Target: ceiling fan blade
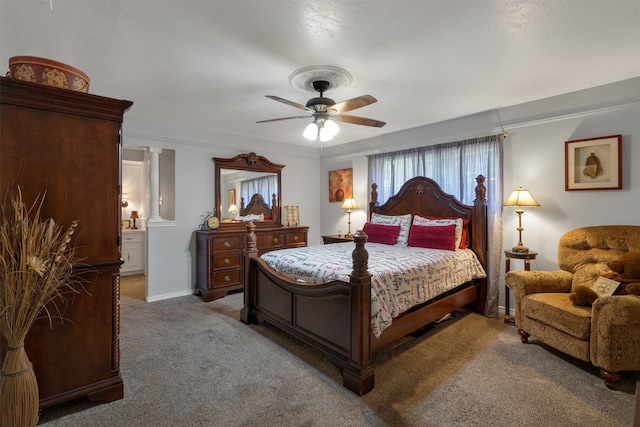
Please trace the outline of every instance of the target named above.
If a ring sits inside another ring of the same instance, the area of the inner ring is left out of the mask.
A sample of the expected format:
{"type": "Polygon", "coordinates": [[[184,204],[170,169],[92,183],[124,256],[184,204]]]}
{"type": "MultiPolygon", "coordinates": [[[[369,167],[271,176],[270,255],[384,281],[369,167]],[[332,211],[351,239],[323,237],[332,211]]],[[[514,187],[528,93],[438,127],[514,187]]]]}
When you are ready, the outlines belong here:
{"type": "Polygon", "coordinates": [[[266,97],[271,99],[288,105],[302,110],[309,111],[313,112],[314,110],[301,104],[281,98],[277,96],[270,95],[266,95],[266,97]]]}
{"type": "Polygon", "coordinates": [[[287,117],[258,121],[255,123],[262,123],[278,121],[294,119],[302,119],[307,118],[311,118],[314,116],[290,116],[292,117],[287,117]]]}
{"type": "Polygon", "coordinates": [[[387,123],[385,122],[373,119],[355,116],[338,114],[330,117],[333,119],[339,121],[355,124],[376,127],[382,127],[387,123]]]}
{"type": "Polygon", "coordinates": [[[339,113],[353,110],[377,102],[377,99],[370,95],[365,95],[350,99],[334,104],[327,109],[331,112],[335,112],[339,113]]]}

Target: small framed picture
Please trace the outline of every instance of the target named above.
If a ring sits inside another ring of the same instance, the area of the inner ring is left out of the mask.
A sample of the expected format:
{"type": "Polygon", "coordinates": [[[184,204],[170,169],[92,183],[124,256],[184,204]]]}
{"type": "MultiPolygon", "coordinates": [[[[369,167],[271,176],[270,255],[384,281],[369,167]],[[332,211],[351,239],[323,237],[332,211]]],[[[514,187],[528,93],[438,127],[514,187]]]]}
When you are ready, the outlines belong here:
{"type": "Polygon", "coordinates": [[[584,190],[609,190],[622,188],[621,155],[622,148],[621,144],[622,138],[621,134],[601,137],[569,141],[565,142],[565,191],[584,190]]]}
{"type": "Polygon", "coordinates": [[[228,206],[234,205],[238,205],[236,203],[236,190],[234,189],[230,189],[232,190],[228,190],[228,206]]]}

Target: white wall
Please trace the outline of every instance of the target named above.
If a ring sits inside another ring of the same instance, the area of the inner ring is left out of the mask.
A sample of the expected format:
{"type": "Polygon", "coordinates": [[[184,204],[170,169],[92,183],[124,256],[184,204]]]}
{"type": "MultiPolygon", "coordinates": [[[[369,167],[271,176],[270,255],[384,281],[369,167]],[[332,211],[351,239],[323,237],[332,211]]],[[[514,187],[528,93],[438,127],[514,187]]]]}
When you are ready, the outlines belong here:
{"type": "MultiPolygon", "coordinates": [[[[352,230],[363,227],[370,190],[367,182],[367,154],[385,152],[458,140],[501,132],[503,127],[510,133],[505,141],[504,160],[504,199],[518,186],[528,188],[542,207],[525,209],[523,216],[523,243],[540,254],[531,269],[557,269],[557,246],[560,236],[565,232],[580,226],[607,224],[627,224],[640,225],[640,127],[640,77],[630,80],[574,93],[484,113],[423,127],[343,146],[325,148],[321,165],[321,194],[326,194],[326,173],[330,170],[354,167],[354,197],[363,210],[352,214],[352,230]],[[564,141],[611,135],[622,134],[622,190],[564,191],[564,141]]],[[[322,196],[322,233],[333,234],[346,226],[346,213],[322,196]]],[[[503,248],[509,248],[518,244],[517,215],[514,208],[505,207],[503,212],[504,224],[503,248]]],[[[500,293],[502,302],[504,298],[504,264],[502,264],[500,293]]],[[[521,261],[514,260],[511,268],[522,268],[521,261]]]]}

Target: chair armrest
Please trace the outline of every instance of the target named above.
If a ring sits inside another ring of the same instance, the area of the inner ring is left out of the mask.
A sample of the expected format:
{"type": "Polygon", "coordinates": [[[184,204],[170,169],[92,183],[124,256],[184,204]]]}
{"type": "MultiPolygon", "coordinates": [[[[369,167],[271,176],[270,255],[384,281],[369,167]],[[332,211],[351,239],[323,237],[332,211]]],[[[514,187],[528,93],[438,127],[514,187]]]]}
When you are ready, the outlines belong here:
{"type": "Polygon", "coordinates": [[[573,277],[573,273],[561,270],[555,271],[511,271],[505,274],[505,283],[516,295],[520,294],[522,296],[535,293],[566,293],[570,292],[573,277]]]}
{"type": "Polygon", "coordinates": [[[513,291],[515,307],[515,323],[518,328],[522,328],[522,321],[525,315],[522,311],[523,302],[527,294],[542,293],[566,293],[570,292],[573,274],[563,270],[555,271],[510,271],[505,276],[505,284],[513,291]]]}
{"type": "Polygon", "coordinates": [[[632,295],[616,295],[597,298],[592,307],[590,356],[593,364],[610,372],[617,372],[625,370],[640,370],[640,296],[632,295]]]}

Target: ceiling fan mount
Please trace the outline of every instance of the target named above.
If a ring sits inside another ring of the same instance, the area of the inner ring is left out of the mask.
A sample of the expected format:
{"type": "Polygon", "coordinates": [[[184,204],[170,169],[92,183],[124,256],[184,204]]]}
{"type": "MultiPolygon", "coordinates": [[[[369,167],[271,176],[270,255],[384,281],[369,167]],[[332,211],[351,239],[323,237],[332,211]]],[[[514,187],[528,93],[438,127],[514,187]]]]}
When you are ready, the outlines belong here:
{"type": "Polygon", "coordinates": [[[312,83],[314,89],[321,95],[318,97],[312,98],[306,103],[306,107],[310,108],[318,112],[327,112],[330,106],[336,105],[334,99],[323,97],[323,93],[330,87],[330,83],[328,81],[320,80],[312,83]]]}

